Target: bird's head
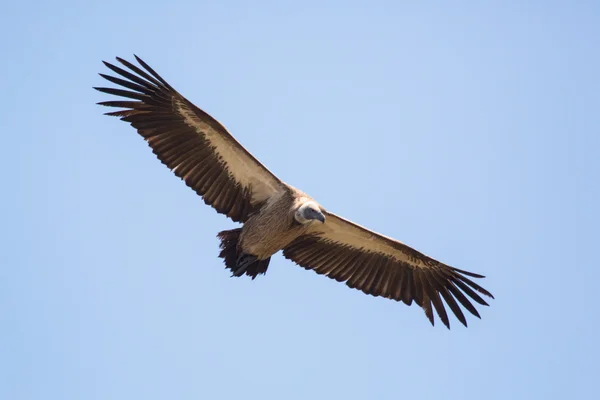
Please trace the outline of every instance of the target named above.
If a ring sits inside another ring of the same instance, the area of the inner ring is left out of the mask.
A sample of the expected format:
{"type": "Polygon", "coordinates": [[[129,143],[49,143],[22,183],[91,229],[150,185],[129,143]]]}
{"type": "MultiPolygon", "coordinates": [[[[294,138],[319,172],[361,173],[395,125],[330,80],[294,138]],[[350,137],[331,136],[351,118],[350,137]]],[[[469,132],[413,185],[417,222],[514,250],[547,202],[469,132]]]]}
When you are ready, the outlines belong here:
{"type": "Polygon", "coordinates": [[[317,220],[324,224],[325,220],[325,216],[321,210],[318,204],[313,201],[307,201],[300,206],[296,211],[294,215],[296,221],[301,224],[307,224],[312,221],[317,220]]]}

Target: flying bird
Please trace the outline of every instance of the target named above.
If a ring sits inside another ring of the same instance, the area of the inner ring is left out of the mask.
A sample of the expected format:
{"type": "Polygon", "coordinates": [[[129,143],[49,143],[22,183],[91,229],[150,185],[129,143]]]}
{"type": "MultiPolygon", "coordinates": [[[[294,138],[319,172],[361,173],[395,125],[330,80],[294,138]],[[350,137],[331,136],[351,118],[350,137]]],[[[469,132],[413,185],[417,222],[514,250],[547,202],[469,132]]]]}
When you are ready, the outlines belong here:
{"type": "Polygon", "coordinates": [[[458,269],[442,263],[396,240],[375,232],[328,211],[309,195],[279,179],[238,142],[221,123],[186,99],[141,59],[135,56],[140,67],[117,56],[117,60],[124,68],[104,61],[104,65],[121,77],[99,74],[121,88],[96,87],[100,92],[120,96],[119,100],[104,101],[97,104],[121,109],[106,114],[130,123],[149,145],[156,156],[203,199],[205,203],[243,226],[239,228],[220,232],[220,257],[233,276],[247,275],[253,279],[267,271],[271,257],[281,250],[284,257],[301,266],[371,295],[392,299],[410,305],[414,302],[423,309],[430,322],[434,324],[434,309],[445,326],[451,328],[444,302],[463,325],[468,326],[462,308],[479,318],[479,313],[471,301],[488,306],[486,302],[478,293],[493,298],[492,294],[470,279],[484,276],[458,269]]]}

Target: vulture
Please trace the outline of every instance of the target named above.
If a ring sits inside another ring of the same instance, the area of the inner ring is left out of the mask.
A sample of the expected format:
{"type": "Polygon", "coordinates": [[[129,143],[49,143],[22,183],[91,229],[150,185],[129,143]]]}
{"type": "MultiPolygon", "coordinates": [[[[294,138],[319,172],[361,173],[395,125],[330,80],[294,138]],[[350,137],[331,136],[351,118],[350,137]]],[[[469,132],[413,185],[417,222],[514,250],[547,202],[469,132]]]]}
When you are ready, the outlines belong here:
{"type": "Polygon", "coordinates": [[[480,318],[473,302],[488,306],[480,294],[492,298],[492,294],[470,279],[484,276],[446,265],[396,240],[375,232],[328,211],[309,195],[279,179],[237,141],[221,123],[186,99],[139,57],[134,56],[139,65],[116,57],[121,66],[103,62],[116,76],[99,74],[120,88],[94,87],[99,91],[120,98],[97,104],[120,109],[105,113],[130,123],[145,140],[159,160],[169,168],[215,210],[242,224],[240,228],[219,232],[220,256],[234,277],[248,276],[253,279],[267,271],[271,257],[281,250],[284,257],[304,268],[326,276],[368,294],[395,300],[410,306],[413,302],[423,309],[427,318],[434,326],[434,309],[445,326],[451,328],[446,305],[463,325],[468,326],[463,309],[480,318]]]}

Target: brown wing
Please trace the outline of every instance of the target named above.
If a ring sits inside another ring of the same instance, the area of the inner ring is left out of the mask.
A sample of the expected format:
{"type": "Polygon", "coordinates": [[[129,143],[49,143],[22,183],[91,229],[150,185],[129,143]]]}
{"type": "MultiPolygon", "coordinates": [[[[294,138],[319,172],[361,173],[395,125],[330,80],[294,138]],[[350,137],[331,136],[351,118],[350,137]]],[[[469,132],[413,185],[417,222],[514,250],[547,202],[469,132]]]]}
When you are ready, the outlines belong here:
{"type": "Polygon", "coordinates": [[[141,59],[135,56],[137,60],[144,70],[120,58],[116,59],[130,71],[128,71],[106,62],[103,63],[115,73],[126,79],[100,74],[104,78],[128,90],[109,88],[94,88],[102,92],[122,97],[128,100],[108,101],[97,103],[105,106],[124,108],[122,110],[105,114],[120,117],[124,121],[129,122],[148,143],[159,159],[210,205],[236,222],[245,221],[251,212],[272,196],[286,189],[285,185],[240,144],[218,121],[194,105],[175,90],[141,59]]]}
{"type": "Polygon", "coordinates": [[[442,298],[459,320],[467,327],[467,322],[459,304],[476,316],[481,317],[469,298],[482,305],[488,305],[475,291],[494,298],[490,293],[466,277],[483,278],[483,276],[460,270],[441,263],[395,240],[376,233],[326,211],[326,223],[313,225],[312,232],[298,238],[282,251],[284,255],[306,269],[310,269],[371,295],[385,297],[411,305],[413,301],[424,309],[426,315],[433,326],[434,322],[432,304],[443,323],[449,328],[449,319],[442,298]]]}

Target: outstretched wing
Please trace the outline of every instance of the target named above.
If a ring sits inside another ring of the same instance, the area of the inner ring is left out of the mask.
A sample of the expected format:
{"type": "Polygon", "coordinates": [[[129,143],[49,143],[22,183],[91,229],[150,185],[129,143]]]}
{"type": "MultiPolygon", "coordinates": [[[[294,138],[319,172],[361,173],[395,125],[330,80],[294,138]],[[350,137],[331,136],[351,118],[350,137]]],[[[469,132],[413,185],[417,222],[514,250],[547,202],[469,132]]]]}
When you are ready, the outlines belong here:
{"type": "Polygon", "coordinates": [[[483,276],[454,268],[433,259],[395,240],[369,230],[329,212],[325,212],[327,221],[323,224],[315,224],[309,233],[298,238],[283,250],[284,256],[303,267],[324,275],[371,295],[385,297],[411,305],[413,301],[424,309],[426,315],[433,326],[434,322],[433,307],[446,327],[451,327],[442,298],[462,324],[468,326],[460,305],[479,318],[480,316],[470,299],[482,305],[488,305],[477,292],[493,298],[492,294],[466,277],[483,278],[483,276]]]}
{"type": "Polygon", "coordinates": [[[120,58],[116,59],[129,70],[104,62],[106,66],[121,77],[99,74],[122,88],[95,88],[99,91],[124,98],[117,101],[105,101],[97,104],[123,109],[119,111],[106,113],[130,123],[147,142],[159,159],[210,205],[236,222],[243,222],[270,197],[286,190],[286,186],[251,154],[215,119],[182,96],[141,59],[135,56],[142,68],[120,58]]]}

